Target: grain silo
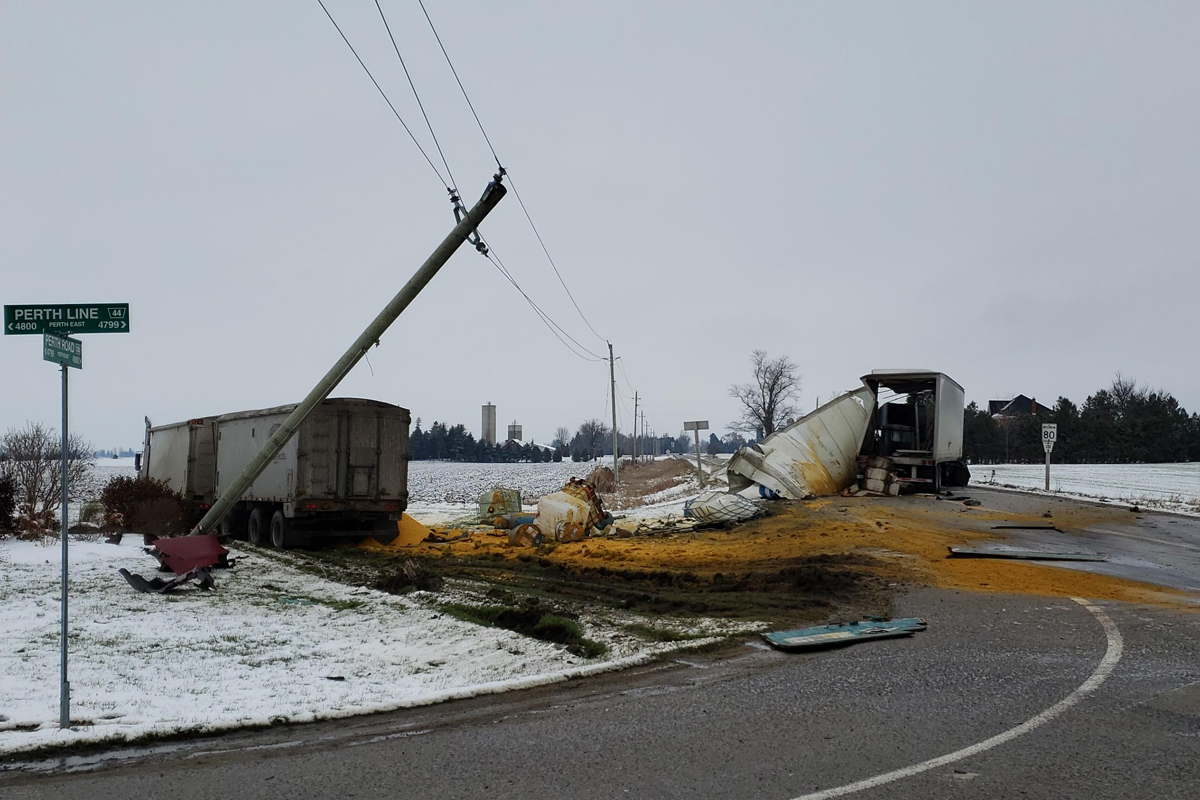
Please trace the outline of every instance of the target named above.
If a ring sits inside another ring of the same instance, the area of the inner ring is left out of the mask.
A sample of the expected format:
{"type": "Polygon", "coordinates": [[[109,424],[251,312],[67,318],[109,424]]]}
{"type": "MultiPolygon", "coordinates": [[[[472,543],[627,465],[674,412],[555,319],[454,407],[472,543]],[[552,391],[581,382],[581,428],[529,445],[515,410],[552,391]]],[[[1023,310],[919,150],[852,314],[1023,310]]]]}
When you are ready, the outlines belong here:
{"type": "Polygon", "coordinates": [[[482,405],[482,432],[480,440],[492,445],[496,445],[496,406],[490,403],[482,405]]]}

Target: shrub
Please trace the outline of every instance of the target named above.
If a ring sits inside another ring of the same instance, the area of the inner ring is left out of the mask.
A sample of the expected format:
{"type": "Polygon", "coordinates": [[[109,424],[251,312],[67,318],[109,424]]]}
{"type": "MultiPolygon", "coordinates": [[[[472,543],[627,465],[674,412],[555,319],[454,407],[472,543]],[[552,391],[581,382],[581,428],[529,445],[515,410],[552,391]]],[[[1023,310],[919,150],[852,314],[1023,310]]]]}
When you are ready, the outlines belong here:
{"type": "Polygon", "coordinates": [[[6,475],[0,478],[0,534],[12,531],[14,527],[14,521],[13,517],[16,504],[16,488],[15,483],[11,477],[6,475]]]}
{"type": "Polygon", "coordinates": [[[199,519],[199,510],[196,504],[187,501],[165,481],[144,477],[116,476],[107,483],[101,493],[100,501],[104,508],[107,523],[117,526],[124,530],[161,535],[186,532],[199,519]]]}

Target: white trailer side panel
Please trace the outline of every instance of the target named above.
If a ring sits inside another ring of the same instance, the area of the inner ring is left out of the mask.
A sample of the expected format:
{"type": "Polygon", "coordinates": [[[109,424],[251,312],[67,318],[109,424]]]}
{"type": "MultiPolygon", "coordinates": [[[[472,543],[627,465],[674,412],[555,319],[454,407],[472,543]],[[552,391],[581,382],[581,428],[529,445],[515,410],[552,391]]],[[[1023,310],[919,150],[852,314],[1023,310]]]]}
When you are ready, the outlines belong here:
{"type": "Polygon", "coordinates": [[[936,463],[961,460],[963,451],[964,411],[965,394],[962,387],[944,374],[938,374],[935,398],[935,415],[933,459],[936,463]]]}
{"type": "MultiPolygon", "coordinates": [[[[287,416],[287,412],[218,420],[217,475],[217,491],[218,497],[256,454],[287,416]]],[[[279,502],[290,502],[294,496],[297,473],[298,436],[293,436],[276,457],[242,495],[240,499],[279,502]]]]}
{"type": "Polygon", "coordinates": [[[149,449],[145,471],[146,477],[167,482],[173,490],[183,493],[187,490],[190,438],[189,423],[184,423],[151,429],[149,433],[149,449]]]}

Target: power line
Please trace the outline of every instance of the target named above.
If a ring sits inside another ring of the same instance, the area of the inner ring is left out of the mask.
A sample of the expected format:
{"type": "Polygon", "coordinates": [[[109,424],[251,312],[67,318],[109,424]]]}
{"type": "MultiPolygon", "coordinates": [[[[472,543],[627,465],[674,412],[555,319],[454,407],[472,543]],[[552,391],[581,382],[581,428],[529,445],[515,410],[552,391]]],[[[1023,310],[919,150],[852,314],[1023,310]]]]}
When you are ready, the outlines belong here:
{"type": "Polygon", "coordinates": [[[564,330],[538,306],[520,286],[490,246],[486,257],[518,291],[550,331],[575,355],[586,361],[593,362],[600,362],[605,360],[596,355],[580,344],[564,330]],[[588,356],[578,352],[568,341],[573,343],[588,356]]]}
{"type": "Polygon", "coordinates": [[[449,185],[410,129],[404,121],[391,101],[374,77],[327,8],[321,0],[316,0],[373,84],[420,152],[437,176],[442,185],[449,189],[449,185]]]}
{"type": "Polygon", "coordinates": [[[511,175],[509,175],[509,184],[546,257],[577,312],[594,335],[602,341],[606,341],[594,328],[583,313],[561,275],[526,207],[516,187],[511,175]]]}
{"type": "Polygon", "coordinates": [[[422,0],[418,0],[420,6],[459,87],[495,160],[500,170],[504,173],[504,168],[498,156],[466,91],[434,25],[424,5],[422,0]]]}
{"type": "MultiPolygon", "coordinates": [[[[580,317],[595,336],[602,341],[606,341],[595,329],[582,311],[562,276],[531,216],[510,174],[509,185],[556,276],[580,317]]],[[[461,92],[502,174],[508,174],[499,157],[462,82],[422,0],[418,0],[422,10],[461,92]]]]}
{"type": "MultiPolygon", "coordinates": [[[[552,318],[532,301],[516,282],[507,268],[501,263],[502,270],[506,276],[533,307],[555,328],[564,336],[568,339],[580,350],[586,353],[594,359],[602,361],[606,359],[590,350],[579,342],[552,318]]],[[[491,253],[491,245],[480,238],[491,253]]]]}
{"type": "Polygon", "coordinates": [[[424,118],[436,148],[442,161],[450,180],[450,186],[457,192],[458,188],[439,141],[426,111],[420,98],[410,73],[401,54],[389,24],[378,0],[374,1],[400,63],[412,90],[419,108],[424,118]]]}
{"type": "Polygon", "coordinates": [[[630,391],[636,391],[632,385],[625,370],[622,362],[618,365],[621,371],[623,379],[630,391]]]}

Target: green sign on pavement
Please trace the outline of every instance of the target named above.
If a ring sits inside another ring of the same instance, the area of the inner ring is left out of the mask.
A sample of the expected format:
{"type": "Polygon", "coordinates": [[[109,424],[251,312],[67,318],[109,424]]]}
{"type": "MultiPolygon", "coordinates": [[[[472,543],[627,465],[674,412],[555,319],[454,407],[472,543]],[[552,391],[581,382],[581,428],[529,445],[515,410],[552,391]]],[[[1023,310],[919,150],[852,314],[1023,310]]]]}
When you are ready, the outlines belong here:
{"type": "Polygon", "coordinates": [[[44,332],[43,358],[47,361],[78,369],[82,369],[82,342],[52,333],[44,332]]]}
{"type": "Polygon", "coordinates": [[[37,334],[51,332],[62,334],[95,333],[129,333],[129,304],[113,303],[109,304],[25,305],[4,305],[4,334],[37,334]]]}

